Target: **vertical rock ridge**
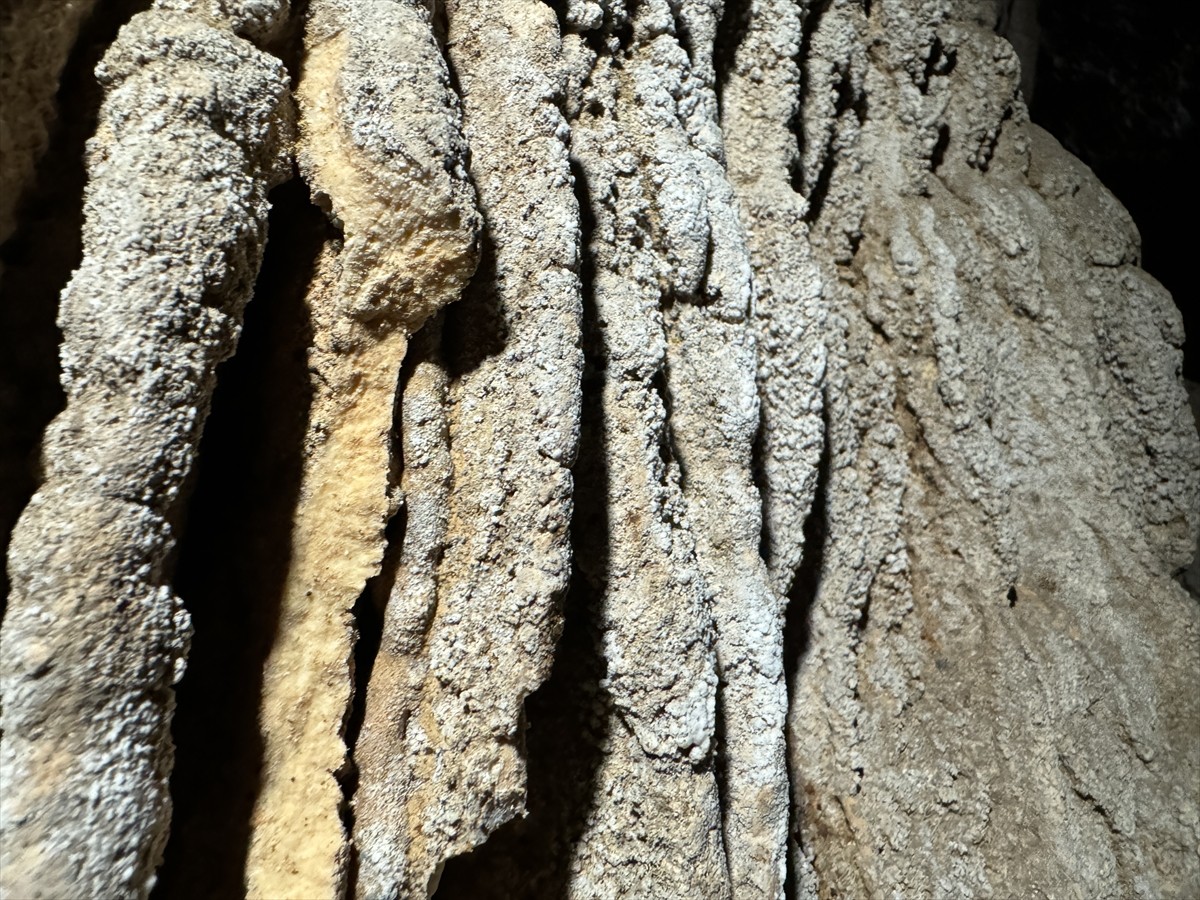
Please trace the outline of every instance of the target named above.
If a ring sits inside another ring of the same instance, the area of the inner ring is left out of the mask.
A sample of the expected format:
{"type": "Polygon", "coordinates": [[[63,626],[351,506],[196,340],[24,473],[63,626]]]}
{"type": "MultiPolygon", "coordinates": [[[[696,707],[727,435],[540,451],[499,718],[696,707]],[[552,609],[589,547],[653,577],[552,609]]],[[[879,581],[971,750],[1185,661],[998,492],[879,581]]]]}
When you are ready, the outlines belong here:
{"type": "Polygon", "coordinates": [[[801,115],[801,75],[796,59],[801,51],[804,7],[793,3],[749,2],[744,35],[731,51],[723,91],[722,120],[729,171],[743,216],[754,275],[755,295],[753,321],[759,348],[759,390],[762,407],[759,444],[764,517],[764,550],[775,590],[786,594],[803,556],[803,528],[815,491],[817,464],[823,445],[820,386],[827,354],[822,336],[827,315],[822,280],[808,243],[805,216],[809,208],[804,196],[793,188],[792,175],[801,153],[792,125],[801,115]]]}
{"type": "Polygon", "coordinates": [[[410,351],[412,369],[400,399],[403,466],[400,485],[404,503],[404,531],[392,588],[386,597],[381,642],[366,691],[364,724],[354,754],[359,773],[359,788],[354,798],[355,821],[353,837],[359,861],[355,892],[364,897],[425,896],[431,873],[408,861],[415,853],[410,815],[409,804],[402,802],[412,792],[410,763],[402,743],[420,701],[428,670],[423,648],[427,641],[437,601],[437,569],[446,547],[449,499],[454,479],[447,433],[446,401],[449,376],[441,359],[442,322],[440,316],[419,332],[410,351]]]}
{"type": "Polygon", "coordinates": [[[751,253],[728,175],[718,115],[713,52],[720,7],[686,2],[677,11],[677,33],[689,61],[678,86],[668,85],[674,101],[675,147],[668,145],[665,129],[659,129],[654,164],[668,171],[684,163],[697,181],[689,193],[701,199],[703,227],[692,226],[674,210],[663,209],[663,223],[676,219],[696,248],[689,265],[680,265],[673,287],[678,296],[665,315],[667,343],[666,366],[672,443],[684,474],[682,488],[700,569],[711,592],[719,680],[719,784],[722,806],[722,827],[732,898],[782,898],[785,878],[789,803],[784,727],[788,699],[783,674],[783,622],[785,599],[773,584],[761,555],[762,501],[752,476],[751,450],[760,423],[755,332],[751,329],[751,253]]]}
{"type": "MultiPolygon", "coordinates": [[[[820,458],[826,441],[822,393],[827,356],[825,335],[830,327],[825,286],[807,239],[809,204],[794,179],[802,152],[793,129],[802,114],[800,58],[818,13],[802,4],[751,1],[744,3],[737,40],[725,48],[721,116],[729,174],[741,212],[754,279],[754,301],[748,322],[756,338],[758,393],[760,409],[754,461],[756,480],[761,492],[761,552],[769,572],[769,590],[774,599],[755,644],[773,648],[769,663],[760,662],[753,668],[777,697],[788,703],[783,678],[783,619],[787,597],[792,597],[802,561],[820,550],[805,546],[805,524],[811,515],[824,516],[825,510],[813,510],[820,458]]],[[[776,848],[785,853],[789,816],[776,814],[776,848]]],[[[760,702],[728,706],[731,716],[745,717],[748,710],[764,705],[760,702]]],[[[785,761],[777,760],[769,767],[783,783],[789,782],[785,761]]],[[[812,597],[799,597],[796,602],[812,604],[812,597]]],[[[755,722],[760,733],[772,727],[755,722]]]]}
{"type": "MultiPolygon", "coordinates": [[[[564,12],[571,92],[567,97],[573,147],[592,224],[589,247],[595,314],[595,368],[601,384],[594,438],[603,467],[604,532],[580,531],[575,544],[582,571],[596,592],[592,604],[607,668],[593,716],[608,720],[595,778],[609,789],[598,791],[573,849],[571,896],[614,896],[652,892],[717,898],[731,896],[714,759],[717,671],[711,593],[698,564],[664,401],[672,389],[667,374],[668,342],[662,307],[673,298],[700,292],[709,252],[705,189],[674,103],[689,73],[687,51],[678,41],[674,11],[664,2],[612,8],[601,19],[597,6],[569,4],[564,12]],[[668,159],[677,149],[685,152],[683,159],[668,159]]],[[[734,310],[746,301],[745,272],[724,272],[726,256],[738,246],[716,248],[730,294],[723,301],[734,310]]],[[[711,132],[712,111],[688,105],[697,134],[719,158],[719,137],[711,132]]],[[[697,91],[692,97],[715,106],[715,96],[697,91]]],[[[594,469],[581,471],[580,478],[600,480],[594,469]]]]}
{"type": "Polygon", "coordinates": [[[213,387],[216,364],[232,353],[265,238],[268,187],[284,172],[288,143],[288,80],[280,65],[218,22],[157,9],[138,15],[123,29],[97,71],[106,93],[97,134],[89,146],[83,261],[63,294],[59,320],[64,336],[61,354],[67,407],[48,429],[44,443],[45,482],[22,515],[10,546],[11,599],[0,644],[4,741],[0,751],[3,893],[14,896],[145,896],[165,844],[169,812],[171,686],[183,671],[189,619],[167,583],[180,492],[191,470],[213,387]],[[161,130],[173,135],[170,144],[154,139],[161,130]]]}
{"type": "Polygon", "coordinates": [[[1200,691],[1200,609],[1170,576],[1189,563],[1200,527],[1200,444],[1179,383],[1181,324],[1164,291],[1140,269],[1137,228],[1092,175],[1027,119],[1014,50],[993,32],[1004,0],[449,0],[308,0],[294,17],[282,0],[162,0],[123,31],[100,70],[109,93],[90,154],[86,256],[63,301],[63,382],[70,402],[45,439],[46,480],[12,541],[13,608],[0,636],[0,776],[0,881],[7,896],[145,896],[165,840],[172,698],[189,630],[176,587],[198,621],[194,706],[181,703],[177,822],[163,870],[162,896],[537,898],[693,897],[716,900],[890,896],[1190,896],[1200,890],[1200,691]],[[289,172],[289,86],[279,63],[250,44],[285,50],[304,22],[298,179],[278,193],[258,315],[223,384],[187,518],[182,507],[219,361],[231,353],[265,240],[267,189],[289,172]],[[188,522],[178,577],[170,579],[174,529],[188,522]]]}
{"type": "MultiPolygon", "coordinates": [[[[1162,389],[1151,444],[1162,452],[1132,453],[1126,428],[1147,434],[1128,402],[1176,364],[1162,346],[1134,380],[1121,375],[1134,345],[1146,350],[1151,331],[1177,341],[1174,319],[1154,285],[1133,267],[1137,238],[1109,196],[1024,117],[1013,50],[992,34],[986,12],[967,4],[878,2],[867,19],[834,3],[811,36],[815,80],[845,70],[870,100],[861,121],[828,104],[823,111],[839,155],[811,235],[833,312],[827,385],[833,470],[830,481],[830,534],[811,625],[811,647],[796,676],[791,722],[799,823],[804,842],[801,895],[902,890],[960,897],[1070,883],[1095,896],[1169,896],[1196,875],[1180,851],[1192,829],[1168,815],[1140,819],[1128,797],[1134,783],[1146,809],[1172,810],[1183,798],[1143,760],[1169,752],[1183,773],[1196,765],[1175,728],[1148,711],[1163,708],[1162,684],[1197,650],[1196,610],[1151,560],[1168,546],[1181,550],[1193,525],[1171,497],[1195,497],[1196,441],[1184,426],[1183,391],[1162,389]],[[886,51],[856,63],[853,49],[887,33],[886,51]],[[1113,308],[1135,309],[1143,326],[1108,325],[1113,308]],[[1139,828],[1155,830],[1153,859],[1129,836],[1139,828]],[[1151,650],[1117,637],[1148,630],[1161,635],[1151,650]],[[1111,458],[1119,458],[1134,491],[1116,491],[1111,458]],[[1169,635],[1156,623],[1163,614],[1182,624],[1169,635]],[[930,843],[955,849],[947,856],[923,855],[930,843]],[[1090,510],[1107,509],[1104,524],[1090,510]]],[[[1171,702],[1177,722],[1196,720],[1192,698],[1171,702]]]]}
{"type": "Polygon", "coordinates": [[[326,245],[309,290],[308,304],[314,329],[309,364],[314,386],[299,501],[293,518],[292,553],[275,638],[265,666],[260,721],[264,744],[263,781],[255,806],[246,877],[250,897],[339,896],[346,890],[351,851],[339,811],[345,800],[338,778],[348,764],[344,733],[352,692],[353,606],[383,562],[386,523],[400,503],[392,479],[391,438],[401,367],[411,335],[440,309],[457,298],[476,267],[478,219],[464,158],[457,106],[426,9],[406,0],[376,0],[363,4],[316,0],[309,5],[303,72],[297,91],[300,113],[299,163],[315,199],[341,228],[341,238],[326,245]]]}
{"type": "Polygon", "coordinates": [[[422,401],[422,417],[405,436],[405,452],[434,475],[423,477],[409,514],[417,517],[405,538],[405,561],[389,604],[385,632],[387,674],[372,679],[359,760],[363,777],[357,807],[357,835],[364,862],[359,885],[360,896],[423,896],[434,889],[446,859],[471,849],[525,808],[524,700],[548,675],[561,625],[561,603],[570,570],[568,531],[572,510],[572,465],[579,441],[580,351],[579,214],[572,188],[566,148],[567,127],[559,109],[564,75],[554,14],[539,2],[509,3],[472,0],[446,6],[447,53],[456,76],[484,231],[484,254],[480,272],[460,307],[447,318],[443,354],[451,377],[439,376],[441,412],[422,401]],[[512,179],[513,157],[522,160],[522,180],[512,179]],[[444,417],[432,432],[434,414],[444,417]]]}

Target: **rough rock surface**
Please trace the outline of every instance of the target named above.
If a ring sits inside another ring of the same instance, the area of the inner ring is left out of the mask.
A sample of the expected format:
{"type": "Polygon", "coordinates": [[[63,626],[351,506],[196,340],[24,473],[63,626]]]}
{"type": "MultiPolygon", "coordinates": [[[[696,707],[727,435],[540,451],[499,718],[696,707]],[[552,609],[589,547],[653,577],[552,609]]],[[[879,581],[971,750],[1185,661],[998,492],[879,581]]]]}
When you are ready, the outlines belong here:
{"type": "MultiPolygon", "coordinates": [[[[262,682],[249,682],[263,751],[239,762],[254,812],[226,824],[249,896],[841,898],[845,896],[1185,898],[1200,893],[1200,604],[1182,586],[1200,529],[1200,443],[1179,374],[1182,326],[1166,292],[1140,269],[1137,229],[1095,177],[1028,119],[1014,50],[992,30],[1010,4],[954,0],[564,0],[455,0],[436,10],[408,0],[310,0],[297,90],[299,175],[333,227],[306,282],[308,378],[307,436],[293,450],[299,493],[271,545],[286,544],[279,611],[248,610],[265,662],[262,682]]],[[[65,412],[45,437],[46,481],[12,538],[13,597],[0,641],[4,738],[3,859],[8,894],[145,894],[166,833],[171,687],[186,641],[186,615],[170,593],[168,547],[219,359],[229,353],[261,248],[267,186],[278,174],[285,81],[278,65],[228,29],[277,44],[287,32],[282,6],[175,1],[133,20],[104,63],[115,79],[92,154],[86,261],[63,298],[65,412]],[[122,210],[146,195],[156,203],[145,222],[122,210]],[[185,136],[152,145],[146,130],[185,136]],[[181,91],[175,107],[146,100],[181,91]]],[[[203,867],[190,867],[188,894],[206,895],[203,867]]]]}
{"type": "Polygon", "coordinates": [[[1084,896],[1185,896],[1197,886],[1196,827],[1197,699],[1188,670],[1200,654],[1198,605],[1169,577],[1190,558],[1197,522],[1198,445],[1178,378],[1181,329],[1166,292],[1137,268],[1137,231],[1112,197],[1046,134],[1025,121],[1014,55],[975,6],[832,5],[809,28],[808,78],[846,99],[830,134],[837,152],[811,232],[831,314],[826,391],[829,446],[821,547],[804,657],[794,678],[790,728],[799,838],[796,869],[812,895],[902,893],[966,896],[1076,894],[1084,896]]]}
{"type": "Polygon", "coordinates": [[[359,4],[335,0],[315,0],[308,8],[303,75],[297,89],[300,117],[299,164],[319,203],[342,230],[319,257],[307,300],[314,335],[308,361],[314,385],[298,502],[293,517],[291,555],[274,643],[265,665],[259,722],[264,742],[263,776],[253,816],[246,877],[250,897],[340,896],[345,890],[351,852],[341,815],[343,774],[347,761],[344,727],[352,692],[353,606],[369,580],[379,573],[385,551],[385,527],[399,500],[393,489],[391,432],[401,367],[411,335],[462,291],[476,266],[477,222],[473,191],[465,171],[458,110],[424,8],[406,0],[375,0],[359,4]]]}
{"type": "Polygon", "coordinates": [[[149,11],[124,28],[96,73],[108,91],[90,153],[84,260],[64,293],[60,312],[62,379],[68,405],[44,436],[44,482],[12,534],[9,568],[12,589],[0,644],[3,714],[0,880],[5,896],[136,896],[148,892],[168,834],[171,686],[182,674],[190,628],[186,612],[171,590],[167,566],[180,493],[191,470],[219,361],[232,353],[264,243],[267,189],[282,173],[288,145],[288,80],[280,65],[217,21],[166,11],[149,11]],[[154,138],[164,128],[175,137],[166,146],[154,138]]]}
{"type": "Polygon", "coordinates": [[[359,897],[422,896],[436,885],[446,859],[472,849],[497,827],[523,811],[526,772],[521,747],[524,700],[548,674],[560,626],[560,605],[570,572],[571,472],[579,438],[580,366],[579,213],[571,187],[564,120],[555,102],[563,79],[554,14],[544,4],[466,0],[447,7],[447,54],[456,74],[483,227],[480,272],[435,335],[426,336],[401,401],[405,534],[383,619],[381,643],[368,684],[362,732],[355,748],[360,782],[354,801],[359,897]],[[523,177],[510,177],[515,163],[523,177]]]}

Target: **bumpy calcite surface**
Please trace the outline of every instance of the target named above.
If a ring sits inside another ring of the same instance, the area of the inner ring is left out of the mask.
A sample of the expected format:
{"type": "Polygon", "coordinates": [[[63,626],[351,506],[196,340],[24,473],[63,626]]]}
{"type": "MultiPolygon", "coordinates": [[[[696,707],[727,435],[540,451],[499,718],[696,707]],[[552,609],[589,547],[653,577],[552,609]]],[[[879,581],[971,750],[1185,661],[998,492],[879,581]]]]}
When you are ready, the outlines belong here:
{"type": "Polygon", "coordinates": [[[581,352],[578,262],[579,214],[571,186],[563,118],[554,101],[563,88],[557,30],[552,11],[541,3],[469,2],[448,5],[447,53],[457,75],[484,231],[480,274],[446,322],[444,359],[423,358],[414,369],[403,398],[402,429],[407,513],[404,543],[366,700],[365,720],[356,751],[361,783],[355,799],[355,839],[360,855],[359,896],[422,896],[436,884],[445,860],[470,850],[525,807],[525,771],[522,748],[523,702],[549,671],[560,626],[559,609],[570,571],[571,466],[578,444],[581,352]]]}
{"type": "Polygon", "coordinates": [[[90,155],[83,262],[63,294],[60,317],[66,409],[47,430],[43,453],[45,480],[14,531],[9,558],[12,590],[0,645],[4,740],[0,748],[0,878],[5,896],[139,896],[148,892],[168,832],[171,686],[181,673],[189,632],[188,616],[170,589],[166,561],[174,543],[171,521],[193,462],[218,363],[232,352],[265,240],[266,190],[283,170],[288,82],[280,64],[214,20],[153,10],[138,16],[121,33],[97,72],[107,92],[90,155]]]}
{"type": "Polygon", "coordinates": [[[401,400],[401,423],[403,470],[400,486],[404,497],[405,534],[386,601],[384,632],[367,691],[364,724],[354,753],[361,780],[355,799],[354,841],[360,858],[356,892],[369,897],[422,896],[440,869],[439,846],[427,853],[419,817],[425,809],[411,800],[421,786],[407,750],[406,739],[419,730],[412,713],[421,709],[429,662],[421,650],[436,606],[439,564],[446,545],[453,472],[447,429],[447,374],[440,355],[441,319],[430,322],[414,340],[401,400]]]}
{"type": "MultiPolygon", "coordinates": [[[[1136,237],[1115,201],[1045,135],[1023,121],[1014,56],[972,4],[749,3],[734,11],[721,81],[723,141],[752,265],[762,424],[757,465],[766,522],[761,545],[773,590],[791,595],[797,634],[788,736],[791,748],[793,880],[798,896],[957,895],[1075,891],[1102,896],[1169,896],[1196,889],[1196,815],[1194,727],[1197,608],[1168,576],[1185,562],[1196,533],[1197,444],[1177,378],[1178,318],[1158,288],[1135,268],[1136,237]]],[[[732,645],[721,591],[736,571],[742,622],[762,604],[728,534],[737,516],[738,430],[710,439],[739,390],[736,330],[701,353],[682,348],[738,318],[725,293],[696,310],[679,249],[718,221],[704,164],[660,110],[685,97],[689,61],[703,77],[702,26],[689,19],[689,60],[669,49],[678,22],[649,4],[578,47],[580,98],[571,138],[591,202],[599,400],[585,420],[576,562],[594,586],[588,614],[604,657],[600,695],[562,691],[539,707],[550,728],[574,728],[599,740],[599,762],[567,769],[525,828],[449,881],[460,892],[605,895],[628,891],[723,892],[724,872],[695,864],[708,839],[688,830],[704,800],[691,795],[686,813],[655,793],[665,777],[638,764],[636,711],[602,724],[604,709],[618,709],[647,654],[676,656],[675,677],[697,680],[686,652],[666,649],[683,627],[622,653],[639,632],[625,619],[621,574],[654,570],[617,555],[655,528],[628,512],[634,470],[623,449],[631,434],[670,434],[663,455],[682,464],[677,546],[694,542],[719,656],[732,645]],[[669,424],[650,414],[636,427],[625,423],[612,383],[627,378],[626,396],[648,396],[636,373],[656,370],[655,342],[665,333],[669,424]],[[587,811],[574,824],[554,806],[581,800],[569,780],[592,779],[587,811]],[[613,274],[655,273],[651,285],[612,301],[613,274]],[[561,849],[565,834],[571,866],[524,848],[541,840],[561,849]],[[644,46],[655,43],[671,74],[648,75],[644,46]],[[724,495],[712,489],[706,469],[724,466],[724,495]],[[658,146],[684,173],[656,170],[658,146]],[[663,869],[663,859],[687,859],[685,875],[663,869]],[[627,801],[642,804],[636,820],[619,815],[627,801]],[[691,206],[672,206],[681,179],[691,206]],[[488,887],[498,864],[506,887],[488,887]]],[[[722,832],[732,891],[780,891],[769,864],[747,865],[751,838],[731,839],[750,807],[738,793],[738,764],[760,775],[776,766],[770,753],[738,755],[736,723],[771,707],[722,670],[722,832]]],[[[600,16],[586,4],[566,9],[567,29],[591,34],[600,16]]],[[[659,588],[632,592],[667,610],[671,594],[659,588]]],[[[771,849],[770,813],[758,813],[756,839],[771,849]]],[[[753,634],[760,654],[776,640],[768,627],[753,634]]],[[[587,666],[563,663],[569,677],[587,678],[587,666]]],[[[722,271],[714,252],[706,284],[722,271]]],[[[727,229],[721,251],[738,247],[727,229]]]]}
{"type": "Polygon", "coordinates": [[[396,507],[391,434],[401,367],[410,337],[443,306],[456,299],[475,269],[478,224],[473,191],[465,171],[458,112],[425,9],[406,0],[375,0],[365,3],[318,0],[309,5],[303,77],[298,87],[300,119],[299,163],[317,199],[343,231],[320,256],[307,301],[314,334],[309,363],[314,388],[299,499],[292,527],[292,555],[280,607],[280,622],[265,668],[260,720],[264,744],[263,779],[255,807],[246,876],[251,897],[338,897],[345,889],[351,849],[341,819],[343,792],[339,780],[348,765],[344,728],[352,691],[353,606],[371,578],[380,572],[385,546],[384,527],[396,507]]]}
{"type": "Polygon", "coordinates": [[[987,896],[1057,893],[1102,897],[1186,896],[1200,885],[1196,839],[1198,766],[1196,675],[1188,671],[1200,650],[1200,609],[1171,578],[1194,547],[1200,458],[1178,373],[1179,319],[1163,290],[1136,267],[1137,235],[1124,211],[1090,174],[1024,117],[1013,50],[990,31],[989,10],[973,3],[834,3],[809,12],[805,133],[827,147],[804,164],[815,256],[821,266],[829,317],[827,374],[828,466],[820,547],[805,548],[817,562],[807,650],[794,681],[790,727],[799,841],[795,865],[804,894],[987,896]]]}
{"type": "Polygon", "coordinates": [[[588,540],[603,540],[610,554],[606,568],[594,573],[611,683],[620,672],[614,712],[630,709],[645,761],[616,744],[604,764],[640,786],[610,806],[601,804],[578,850],[596,869],[577,890],[697,892],[710,896],[775,897],[783,890],[788,809],[783,729],[786,701],[782,661],[783,606],[759,554],[760,499],[751,479],[751,445],[759,424],[754,336],[748,322],[751,292],[750,256],[730,183],[726,177],[711,58],[718,11],[707,4],[647,4],[633,10],[623,67],[579,49],[575,71],[581,82],[574,136],[596,225],[591,246],[597,272],[596,313],[605,375],[600,414],[609,486],[607,534],[583,534],[578,552],[588,554],[588,540]],[[654,768],[671,772],[697,794],[685,813],[651,794],[654,768]],[[696,661],[672,678],[657,662],[663,641],[682,641],[677,658],[696,661]],[[720,749],[711,743],[718,725],[705,685],[715,674],[723,698],[720,749]],[[661,578],[679,598],[664,604],[651,572],[668,559],[672,566],[661,578]],[[627,854],[645,861],[641,870],[626,874],[619,860],[627,854]],[[671,758],[689,758],[694,771],[673,772],[671,758]],[[662,532],[662,548],[646,543],[643,530],[662,532]],[[680,863],[711,846],[716,855],[680,863]],[[629,490],[629,481],[645,483],[643,496],[629,490]],[[614,157],[606,145],[611,139],[625,152],[614,157]],[[676,735],[670,744],[653,731],[676,735]]]}
{"type": "MultiPolygon", "coordinates": [[[[1200,523],[1200,445],[1178,377],[1179,319],[1166,294],[1140,270],[1133,223],[1093,176],[1026,118],[1013,50],[993,33],[994,5],[966,0],[768,0],[616,3],[456,0],[437,16],[401,0],[310,0],[301,86],[301,173],[342,237],[324,247],[309,286],[314,392],[288,584],[260,699],[265,755],[246,871],[251,896],[488,897],[1190,896],[1200,891],[1199,607],[1170,576],[1188,563],[1200,523]],[[384,621],[352,758],[346,754],[355,601],[371,578],[384,621]]],[[[212,136],[208,100],[173,115],[231,157],[187,148],[185,161],[220,159],[239,189],[190,182],[188,163],[146,158],[116,124],[152,120],[114,86],[94,154],[87,259],[63,303],[68,410],[47,436],[47,480],[13,540],[14,602],[2,639],[5,777],[27,786],[4,799],[5,877],[48,894],[143,890],[164,832],[167,690],[186,626],[162,575],[170,510],[195,443],[215,360],[227,351],[262,235],[262,196],[272,168],[266,127],[284,83],[269,59],[196,17],[222,15],[258,40],[280,32],[279,8],[168,0],[191,17],[154,12],[155,32],[206,36],[157,44],[137,66],[200,98],[193,72],[230,73],[232,139],[212,136]],[[174,200],[211,190],[226,218],[156,215],[136,235],[112,185],[134,171],[174,200]],[[84,873],[66,885],[38,854],[67,846],[84,873]],[[116,314],[183,272],[183,291],[116,314]],[[102,802],[84,806],[85,784],[103,776],[102,802]],[[222,253],[196,261],[190,232],[222,253]]],[[[144,32],[130,27],[112,58],[127,61],[144,32]]]]}
{"type": "MultiPolygon", "coordinates": [[[[588,203],[592,228],[587,240],[594,311],[589,323],[594,369],[589,431],[596,445],[580,476],[595,483],[603,514],[574,536],[580,569],[592,589],[589,603],[606,663],[604,693],[594,698],[594,717],[607,721],[595,777],[613,789],[599,792],[572,851],[572,896],[613,896],[656,892],[718,898],[730,896],[713,747],[718,674],[710,591],[697,558],[669,424],[668,337],[662,306],[677,294],[685,302],[700,291],[709,240],[705,185],[697,165],[704,151],[693,150],[675,102],[689,73],[668,5],[651,3],[632,10],[614,9],[612,21],[601,25],[588,8],[568,9],[571,85],[572,153],[578,159],[581,202],[588,203]],[[594,52],[596,42],[620,49],[612,55],[594,52]]],[[[742,304],[735,265],[727,284],[729,306],[742,304]]],[[[704,127],[703,110],[693,124],[704,127]]]]}
{"type": "Polygon", "coordinates": [[[784,594],[793,582],[805,552],[804,526],[812,507],[824,441],[822,389],[826,352],[824,333],[829,321],[821,276],[807,236],[809,203],[792,181],[800,162],[800,146],[793,126],[801,112],[801,74],[797,60],[801,49],[806,8],[790,1],[744,4],[718,37],[727,47],[721,116],[728,170],[746,231],[753,273],[754,313],[750,320],[758,345],[758,376],[761,411],[757,458],[764,519],[761,542],[774,590],[784,594]]]}

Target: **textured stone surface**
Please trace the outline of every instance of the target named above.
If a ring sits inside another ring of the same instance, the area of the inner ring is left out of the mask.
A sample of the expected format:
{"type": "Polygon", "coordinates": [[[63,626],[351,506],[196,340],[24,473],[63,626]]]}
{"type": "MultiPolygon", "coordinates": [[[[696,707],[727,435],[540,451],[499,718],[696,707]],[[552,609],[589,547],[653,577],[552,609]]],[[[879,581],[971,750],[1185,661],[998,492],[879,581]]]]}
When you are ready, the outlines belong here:
{"type": "Polygon", "coordinates": [[[167,561],[174,543],[172,520],[193,461],[219,361],[232,353],[265,238],[266,191],[282,171],[287,139],[287,77],[278,63],[218,24],[176,13],[152,11],[138,16],[123,30],[97,72],[107,91],[97,135],[91,143],[83,261],[64,293],[59,319],[66,409],[46,431],[43,453],[45,481],[14,530],[8,559],[12,589],[0,645],[4,740],[0,750],[3,891],[6,896],[139,896],[148,892],[168,833],[171,685],[182,674],[189,633],[188,616],[170,589],[167,561]],[[153,137],[165,128],[175,139],[165,146],[153,137]]]}
{"type": "Polygon", "coordinates": [[[1183,896],[1195,890],[1196,777],[1196,697],[1188,671],[1198,657],[1197,606],[1169,576],[1189,559],[1196,523],[1197,446],[1178,376],[1181,330],[1165,292],[1136,268],[1137,232],[1112,197],[1047,135],[1025,121],[1012,49],[989,32],[986,11],[970,5],[872,4],[871,9],[833,3],[811,29],[807,74],[848,99],[832,132],[837,154],[811,234],[833,323],[826,386],[829,460],[815,596],[809,598],[807,651],[794,678],[790,727],[800,843],[796,868],[809,895],[853,894],[1183,896]],[[855,48],[877,47],[865,60],[855,48]]]}
{"type": "Polygon", "coordinates": [[[456,74],[482,222],[483,255],[477,276],[413,369],[401,403],[406,531],[367,693],[364,725],[356,749],[360,781],[354,804],[359,897],[422,896],[436,884],[445,860],[471,850],[498,826],[524,811],[525,768],[521,745],[524,699],[548,674],[560,626],[559,609],[570,571],[571,466],[578,446],[581,352],[578,263],[579,213],[571,187],[564,120],[555,102],[564,81],[553,12],[543,4],[470,1],[447,6],[447,54],[456,74]]]}
{"type": "MultiPolygon", "coordinates": [[[[299,475],[298,499],[270,526],[284,585],[277,617],[266,597],[246,617],[266,666],[243,700],[258,709],[261,748],[237,748],[247,820],[227,824],[248,893],[259,897],[480,898],[1190,897],[1200,891],[1200,605],[1184,588],[1200,525],[1200,441],[1179,374],[1182,327],[1167,294],[1140,269],[1137,229],[1097,179],[1027,118],[1014,50],[992,30],[1015,5],[957,0],[604,1],[457,0],[434,12],[408,0],[310,0],[301,55],[299,173],[332,228],[307,279],[305,320],[272,353],[307,340],[307,437],[282,449],[299,475]]],[[[187,628],[167,585],[169,531],[219,358],[231,349],[234,316],[256,266],[274,147],[264,127],[283,92],[279,67],[212,21],[278,46],[289,32],[280,7],[173,1],[148,17],[241,53],[231,86],[176,110],[161,132],[202,133],[219,107],[241,156],[162,148],[161,170],[123,145],[111,110],[94,144],[86,261],[63,301],[65,412],[46,437],[46,483],[13,536],[14,600],[2,633],[5,774],[29,786],[3,801],[5,877],[18,894],[144,893],[165,833],[170,682],[187,628]],[[113,184],[153,172],[186,223],[201,222],[182,160],[224,165],[206,191],[247,190],[240,241],[205,230],[202,261],[155,216],[156,233],[104,230],[125,198],[113,184]],[[160,330],[140,291],[164,257],[173,267],[160,330]],[[114,786],[80,814],[85,782],[100,765],[114,786]],[[69,846],[74,867],[41,868],[38,853],[69,846]]],[[[161,82],[202,98],[194,70],[177,61],[161,82]]],[[[124,60],[145,33],[132,25],[109,55],[124,60]]],[[[215,679],[208,705],[218,711],[232,682],[215,679]]],[[[229,539],[213,544],[214,565],[238,547],[229,539]]],[[[128,119],[157,127],[153,103],[128,119]]]]}
{"type": "Polygon", "coordinates": [[[318,202],[342,232],[319,256],[307,300],[314,335],[307,362],[314,382],[299,499],[293,517],[290,559],[276,633],[265,667],[259,720],[264,746],[262,779],[253,816],[246,876],[250,897],[335,897],[345,892],[351,859],[341,811],[347,757],[345,723],[352,692],[353,606],[383,562],[386,524],[401,499],[395,493],[391,431],[401,368],[410,337],[443,306],[457,297],[475,269],[478,224],[473,191],[464,168],[458,111],[425,9],[405,0],[374,0],[363,4],[318,0],[308,7],[303,75],[297,89],[300,118],[298,160],[318,202]]]}

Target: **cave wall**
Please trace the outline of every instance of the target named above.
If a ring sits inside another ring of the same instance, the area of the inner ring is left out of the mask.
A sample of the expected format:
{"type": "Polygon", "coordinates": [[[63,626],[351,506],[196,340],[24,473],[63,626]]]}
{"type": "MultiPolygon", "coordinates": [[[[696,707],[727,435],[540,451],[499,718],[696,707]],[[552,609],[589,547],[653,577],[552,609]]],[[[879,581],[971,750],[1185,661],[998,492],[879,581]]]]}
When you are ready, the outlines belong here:
{"type": "Polygon", "coordinates": [[[407,0],[169,0],[51,16],[49,0],[20,0],[0,28],[55,30],[35,46],[41,93],[4,106],[4,127],[37,137],[4,171],[35,202],[78,142],[64,126],[32,176],[50,121],[48,86],[63,74],[60,109],[86,123],[73,74],[102,53],[78,203],[46,210],[56,227],[16,229],[0,278],[6,317],[45,377],[54,291],[21,277],[42,251],[58,262],[62,409],[6,376],[7,414],[23,428],[3,459],[19,475],[43,421],[58,412],[5,502],[23,510],[8,543],[9,602],[0,634],[0,879],[12,896],[499,897],[1188,896],[1200,890],[1199,606],[1175,577],[1191,562],[1200,525],[1200,444],[1180,375],[1184,330],[1170,294],[1144,269],[1134,220],[1091,171],[1030,120],[1014,46],[995,32],[1012,5],[949,0],[737,0],[729,3],[460,0],[432,8],[407,0]],[[79,260],[38,250],[78,221],[79,260]]]}

